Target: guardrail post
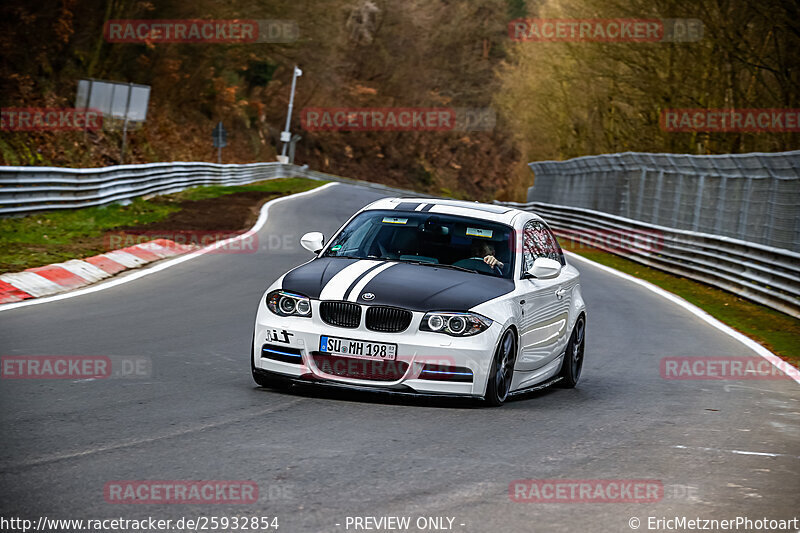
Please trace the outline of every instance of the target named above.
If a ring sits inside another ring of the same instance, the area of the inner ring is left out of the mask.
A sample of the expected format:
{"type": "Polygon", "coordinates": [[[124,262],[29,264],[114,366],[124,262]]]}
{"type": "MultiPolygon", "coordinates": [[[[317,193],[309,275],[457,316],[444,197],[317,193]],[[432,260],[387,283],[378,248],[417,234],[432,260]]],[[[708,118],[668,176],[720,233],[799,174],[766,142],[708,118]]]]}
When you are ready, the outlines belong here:
{"type": "Polygon", "coordinates": [[[647,175],[647,169],[642,167],[642,171],[640,176],[638,197],[637,199],[636,218],[640,220],[642,219],[642,212],[644,200],[645,186],[646,179],[647,175]]]}
{"type": "Polygon", "coordinates": [[[727,204],[728,191],[727,188],[728,177],[723,175],[720,179],[719,192],[717,203],[715,226],[714,231],[719,234],[722,234],[722,224],[727,204]]]}
{"type": "Polygon", "coordinates": [[[770,195],[769,202],[767,206],[767,219],[763,225],[764,229],[762,234],[764,242],[771,245],[775,226],[777,225],[776,214],[776,209],[777,191],[779,183],[771,170],[767,169],[771,177],[772,177],[770,185],[770,195]]]}
{"type": "Polygon", "coordinates": [[[631,202],[630,193],[629,178],[625,172],[621,172],[622,179],[617,181],[620,185],[619,189],[620,189],[621,204],[620,208],[619,213],[630,218],[630,206],[631,202]]]}
{"type": "Polygon", "coordinates": [[[701,210],[703,202],[703,197],[705,178],[705,174],[702,174],[699,179],[698,186],[698,190],[695,203],[695,207],[692,226],[693,230],[697,231],[699,227],[699,222],[701,210]]]}
{"type": "Polygon", "coordinates": [[[753,178],[746,178],[746,183],[740,206],[740,213],[738,233],[738,238],[746,241],[746,234],[748,217],[751,203],[748,201],[751,195],[753,178]]]}
{"type": "Polygon", "coordinates": [[[654,199],[654,206],[652,216],[650,217],[650,221],[657,224],[660,211],[661,199],[663,182],[664,178],[664,171],[665,170],[661,169],[658,174],[656,184],[656,189],[654,199]]]}
{"type": "Polygon", "coordinates": [[[798,243],[796,242],[800,242],[800,217],[796,217],[795,220],[795,225],[793,238],[793,242],[798,243]]]}
{"type": "Polygon", "coordinates": [[[671,226],[677,229],[678,225],[678,220],[679,214],[681,210],[681,203],[683,184],[683,174],[679,173],[677,175],[677,182],[675,187],[674,200],[673,214],[671,226]]]}

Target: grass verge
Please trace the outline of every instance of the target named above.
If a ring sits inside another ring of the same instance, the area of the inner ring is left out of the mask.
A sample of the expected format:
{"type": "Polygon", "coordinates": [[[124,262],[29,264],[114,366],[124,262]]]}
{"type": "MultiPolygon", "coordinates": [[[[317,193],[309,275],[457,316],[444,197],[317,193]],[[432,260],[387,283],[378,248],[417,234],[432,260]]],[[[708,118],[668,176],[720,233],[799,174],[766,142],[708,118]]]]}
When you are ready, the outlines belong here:
{"type": "Polygon", "coordinates": [[[559,241],[563,248],[596,262],[647,281],[679,296],[705,311],[722,322],[741,332],[796,366],[800,363],[800,320],[762,305],[751,302],[726,291],[720,290],[701,283],[660,271],[624,258],[560,237],[559,241]]]}
{"type": "Polygon", "coordinates": [[[166,227],[177,231],[192,229],[186,225],[198,220],[210,226],[234,231],[247,229],[252,223],[261,205],[267,200],[312,189],[326,182],[301,178],[285,178],[264,181],[240,186],[209,186],[195,187],[174,194],[135,199],[129,205],[113,204],[105,206],[48,212],[17,218],[0,218],[0,273],[21,271],[30,268],[95,255],[109,251],[104,234],[118,228],[135,229],[145,231],[155,227],[162,230],[166,227]]]}

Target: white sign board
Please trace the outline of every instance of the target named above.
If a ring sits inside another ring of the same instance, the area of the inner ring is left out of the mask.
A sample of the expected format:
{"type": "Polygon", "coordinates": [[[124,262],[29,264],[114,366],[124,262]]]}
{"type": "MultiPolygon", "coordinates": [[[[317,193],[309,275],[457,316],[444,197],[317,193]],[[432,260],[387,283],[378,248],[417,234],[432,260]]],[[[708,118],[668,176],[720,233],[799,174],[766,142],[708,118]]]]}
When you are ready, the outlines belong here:
{"type": "Polygon", "coordinates": [[[150,86],[143,85],[87,79],[89,80],[79,80],[75,107],[79,109],[87,108],[97,110],[105,116],[135,122],[144,122],[146,118],[150,92],[150,86]]]}

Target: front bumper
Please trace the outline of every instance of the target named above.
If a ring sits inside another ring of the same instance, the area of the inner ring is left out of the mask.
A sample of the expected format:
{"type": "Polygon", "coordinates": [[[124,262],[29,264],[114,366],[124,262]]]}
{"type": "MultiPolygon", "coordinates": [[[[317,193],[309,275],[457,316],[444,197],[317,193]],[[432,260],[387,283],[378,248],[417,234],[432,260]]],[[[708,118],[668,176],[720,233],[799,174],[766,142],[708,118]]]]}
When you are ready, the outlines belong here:
{"type": "Polygon", "coordinates": [[[400,393],[437,394],[482,397],[485,393],[491,362],[502,327],[495,322],[490,328],[474,336],[462,338],[418,330],[424,313],[414,311],[411,323],[405,331],[398,333],[386,333],[368,330],[363,323],[357,328],[345,328],[328,325],[320,319],[319,301],[312,301],[312,318],[284,317],[272,314],[262,302],[257,316],[253,349],[253,364],[255,368],[298,381],[400,393]],[[395,363],[348,357],[327,358],[319,350],[322,335],[371,342],[391,343],[398,345],[395,363]],[[446,371],[449,366],[461,368],[457,376],[446,371]],[[364,372],[363,369],[374,370],[379,367],[377,372],[364,372]]]}

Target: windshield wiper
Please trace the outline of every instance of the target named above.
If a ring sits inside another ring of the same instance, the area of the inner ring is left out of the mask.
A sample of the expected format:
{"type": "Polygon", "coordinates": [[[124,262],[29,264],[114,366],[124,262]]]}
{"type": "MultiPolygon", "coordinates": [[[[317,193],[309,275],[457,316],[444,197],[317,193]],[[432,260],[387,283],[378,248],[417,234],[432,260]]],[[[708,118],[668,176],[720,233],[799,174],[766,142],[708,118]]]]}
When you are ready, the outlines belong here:
{"type": "Polygon", "coordinates": [[[494,274],[485,273],[478,270],[448,264],[434,263],[422,261],[406,259],[395,259],[382,257],[370,256],[366,258],[348,255],[330,255],[325,257],[343,258],[352,259],[357,259],[361,260],[366,259],[375,259],[389,261],[393,261],[425,266],[438,267],[466,272],[490,275],[494,276],[494,274]]]}
{"type": "Polygon", "coordinates": [[[448,264],[433,263],[429,262],[420,261],[405,259],[396,259],[396,261],[409,263],[417,265],[436,267],[438,267],[456,270],[473,273],[480,273],[476,270],[467,268],[448,264]]]}

